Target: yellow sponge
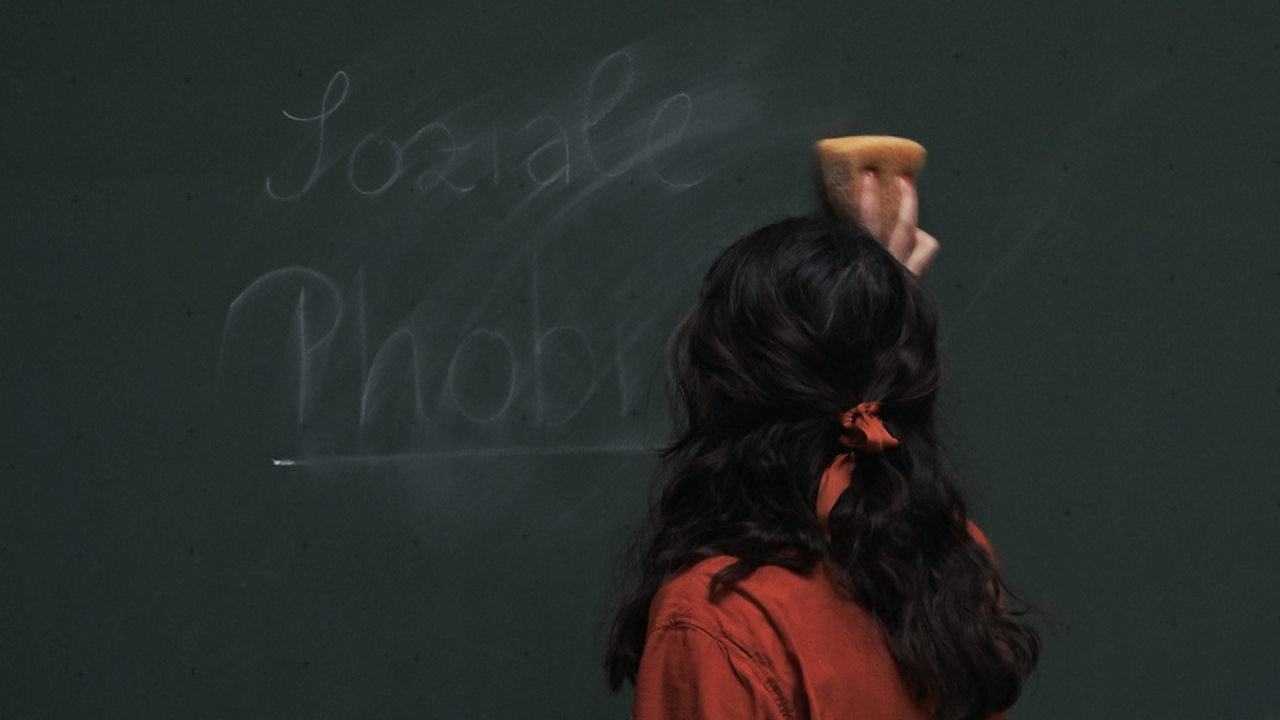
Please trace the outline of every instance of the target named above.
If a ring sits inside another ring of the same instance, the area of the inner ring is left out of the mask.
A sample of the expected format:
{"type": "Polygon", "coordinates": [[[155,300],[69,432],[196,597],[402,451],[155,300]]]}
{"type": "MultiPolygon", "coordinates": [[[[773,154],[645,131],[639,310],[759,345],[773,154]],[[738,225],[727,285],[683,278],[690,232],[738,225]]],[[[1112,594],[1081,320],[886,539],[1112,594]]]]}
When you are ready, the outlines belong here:
{"type": "Polygon", "coordinates": [[[904,175],[914,184],[924,165],[926,154],[924,147],[912,140],[888,136],[853,136],[821,140],[815,146],[827,198],[836,214],[843,219],[860,221],[857,198],[858,181],[863,173],[871,171],[876,174],[880,191],[880,228],[867,228],[882,241],[886,241],[896,222],[900,201],[897,178],[904,175]]]}

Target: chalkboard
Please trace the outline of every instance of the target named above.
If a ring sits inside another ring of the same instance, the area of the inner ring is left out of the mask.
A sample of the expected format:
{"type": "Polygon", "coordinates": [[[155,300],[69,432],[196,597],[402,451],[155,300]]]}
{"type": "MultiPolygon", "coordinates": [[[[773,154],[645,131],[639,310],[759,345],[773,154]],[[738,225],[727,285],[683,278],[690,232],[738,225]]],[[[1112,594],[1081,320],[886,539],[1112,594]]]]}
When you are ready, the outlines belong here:
{"type": "Polygon", "coordinates": [[[53,3],[13,10],[4,32],[3,194],[0,504],[0,717],[627,718],[630,693],[608,694],[598,659],[622,574],[621,555],[647,502],[668,428],[662,353],[711,256],[761,223],[820,208],[811,144],[822,137],[892,133],[926,145],[921,224],[943,242],[926,280],[944,313],[945,434],[1012,586],[1048,612],[1043,660],[1014,717],[1278,717],[1280,649],[1280,332],[1280,202],[1280,7],[1273,3],[890,3],[716,4],[297,2],[274,3],[53,3]]]}

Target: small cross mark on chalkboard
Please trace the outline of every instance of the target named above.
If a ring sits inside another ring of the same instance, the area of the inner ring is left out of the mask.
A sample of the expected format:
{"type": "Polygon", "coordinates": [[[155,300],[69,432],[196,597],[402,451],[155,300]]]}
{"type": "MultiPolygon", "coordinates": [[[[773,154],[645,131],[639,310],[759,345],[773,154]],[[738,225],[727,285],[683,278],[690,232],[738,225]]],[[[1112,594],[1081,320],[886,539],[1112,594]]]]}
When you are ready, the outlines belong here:
{"type": "Polygon", "coordinates": [[[1065,401],[1069,401],[1070,399],[1070,394],[1068,393],[1069,394],[1064,394],[1063,399],[1065,401]]]}
{"type": "Polygon", "coordinates": [[[77,80],[76,76],[72,75],[70,79],[71,84],[73,85],[77,84],[77,80]]]}
{"type": "Polygon", "coordinates": [[[1168,163],[1168,167],[1170,170],[1174,170],[1176,166],[1175,162],[1171,161],[1168,163]]]}
{"type": "Polygon", "coordinates": [[[417,422],[416,418],[411,418],[408,423],[412,426],[416,426],[417,422]]]}
{"type": "Polygon", "coordinates": [[[296,74],[296,79],[301,79],[303,75],[302,71],[298,70],[296,74]]]}
{"type": "Polygon", "coordinates": [[[1068,165],[1064,163],[1061,167],[1061,172],[1066,173],[1070,170],[1068,165]]]}
{"type": "Polygon", "coordinates": [[[82,439],[85,437],[83,433],[78,431],[77,430],[74,437],[77,441],[82,439]]]}
{"type": "Polygon", "coordinates": [[[522,424],[525,424],[527,421],[527,416],[525,415],[521,415],[519,419],[522,424]]]}
{"type": "Polygon", "coordinates": [[[1069,509],[1065,509],[1067,510],[1064,510],[1064,515],[1067,516],[1071,516],[1071,512],[1069,509]]]}
{"type": "Polygon", "coordinates": [[[523,306],[524,305],[528,302],[527,298],[523,296],[522,295],[519,299],[519,303],[523,306]]]}
{"type": "Polygon", "coordinates": [[[299,427],[302,431],[306,431],[308,429],[309,425],[305,423],[301,423],[300,422],[299,427]]]}
{"type": "Polygon", "coordinates": [[[957,168],[954,172],[955,176],[957,176],[957,177],[961,175],[961,169],[957,168]]]}
{"type": "Polygon", "coordinates": [[[188,551],[189,555],[194,555],[196,550],[195,546],[193,545],[188,548],[188,551]]]}
{"type": "Polygon", "coordinates": [[[192,200],[192,195],[189,191],[185,194],[185,198],[188,203],[192,200]]]}
{"type": "Polygon", "coordinates": [[[637,410],[633,409],[628,412],[628,417],[632,418],[630,419],[635,419],[638,415],[639,414],[637,410]]]}
{"type": "Polygon", "coordinates": [[[845,63],[850,63],[852,59],[851,54],[847,53],[843,56],[843,58],[845,63]]]}
{"type": "Polygon", "coordinates": [[[77,194],[73,194],[71,200],[73,204],[77,204],[81,201],[77,194]]]}
{"type": "Polygon", "coordinates": [[[308,550],[310,546],[308,542],[304,540],[305,541],[301,544],[301,548],[305,551],[308,550]]]}
{"type": "Polygon", "coordinates": [[[188,428],[187,435],[188,433],[188,437],[194,437],[194,431],[192,428],[188,428]]]}
{"type": "Polygon", "coordinates": [[[310,665],[310,661],[308,660],[304,660],[302,664],[304,669],[309,669],[310,665]]]}
{"type": "Polygon", "coordinates": [[[420,655],[415,653],[412,658],[413,663],[418,663],[420,660],[420,655]]]}
{"type": "Polygon", "coordinates": [[[1169,54],[1173,54],[1175,49],[1173,45],[1169,45],[1167,49],[1167,53],[1169,54]]]}
{"type": "Polygon", "coordinates": [[[411,67],[407,69],[406,74],[411,75],[415,74],[414,73],[414,69],[411,67]]]}
{"type": "Polygon", "coordinates": [[[526,650],[523,650],[522,654],[524,658],[528,658],[530,654],[530,650],[524,649],[526,650]]]}
{"type": "Polygon", "coordinates": [[[188,318],[189,319],[190,319],[196,314],[195,311],[191,310],[192,309],[187,309],[185,313],[188,318]]]}
{"type": "Polygon", "coordinates": [[[83,319],[83,315],[79,313],[76,313],[72,315],[73,320],[79,321],[79,320],[83,319]]]}
{"type": "Polygon", "coordinates": [[[85,557],[83,552],[78,550],[75,555],[75,556],[77,560],[81,560],[85,557]]]}
{"type": "Polygon", "coordinates": [[[411,542],[415,547],[419,545],[420,539],[416,536],[414,536],[411,540],[411,542]]]}
{"type": "Polygon", "coordinates": [[[84,672],[81,670],[76,673],[77,678],[82,680],[84,677],[84,672]]]}
{"type": "Polygon", "coordinates": [[[626,299],[631,300],[633,300],[637,299],[637,296],[633,290],[628,294],[626,299]]]}
{"type": "Polygon", "coordinates": [[[1069,55],[1068,49],[1064,47],[1060,51],[1060,55],[1065,58],[1069,55]]]}
{"type": "Polygon", "coordinates": [[[192,665],[190,668],[190,674],[194,676],[196,672],[196,666],[192,665]]]}
{"type": "Polygon", "coordinates": [[[740,174],[736,177],[738,184],[742,184],[743,183],[745,179],[744,175],[740,174]]]}
{"type": "Polygon", "coordinates": [[[956,51],[953,56],[956,61],[959,61],[961,58],[961,52],[957,51],[956,51]]]}
{"type": "Polygon", "coordinates": [[[190,83],[191,79],[191,75],[190,74],[186,74],[183,78],[184,83],[190,83]]]}
{"type": "Polygon", "coordinates": [[[529,536],[528,531],[523,531],[522,536],[524,540],[528,540],[529,536]]]}
{"type": "Polygon", "coordinates": [[[628,182],[629,186],[634,186],[635,184],[635,180],[633,176],[632,178],[630,178],[628,182]]]}

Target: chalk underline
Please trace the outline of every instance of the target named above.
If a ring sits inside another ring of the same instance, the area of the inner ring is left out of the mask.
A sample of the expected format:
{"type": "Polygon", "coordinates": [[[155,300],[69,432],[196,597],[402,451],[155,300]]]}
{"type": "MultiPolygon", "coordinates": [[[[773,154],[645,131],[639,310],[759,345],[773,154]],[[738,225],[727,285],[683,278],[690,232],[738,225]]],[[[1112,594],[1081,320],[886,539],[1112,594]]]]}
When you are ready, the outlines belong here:
{"type": "Polygon", "coordinates": [[[456,449],[386,454],[359,454],[324,456],[311,458],[272,458],[272,465],[284,467],[331,464],[352,464],[381,463],[428,459],[542,456],[569,455],[608,455],[612,454],[641,455],[657,451],[640,445],[606,445],[588,446],[568,445],[552,447],[524,447],[456,449]]]}

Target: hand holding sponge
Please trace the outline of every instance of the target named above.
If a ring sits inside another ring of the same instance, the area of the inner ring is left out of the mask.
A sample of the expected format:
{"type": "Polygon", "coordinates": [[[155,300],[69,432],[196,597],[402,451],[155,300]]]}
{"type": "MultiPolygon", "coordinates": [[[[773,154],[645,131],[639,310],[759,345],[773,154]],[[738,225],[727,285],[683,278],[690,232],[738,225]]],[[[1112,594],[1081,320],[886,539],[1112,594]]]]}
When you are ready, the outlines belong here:
{"type": "Polygon", "coordinates": [[[915,182],[924,164],[926,154],[922,145],[907,139],[885,136],[853,136],[821,140],[815,147],[827,198],[836,214],[843,219],[861,223],[916,275],[921,274],[940,248],[936,239],[916,227],[917,205],[915,182]]]}

